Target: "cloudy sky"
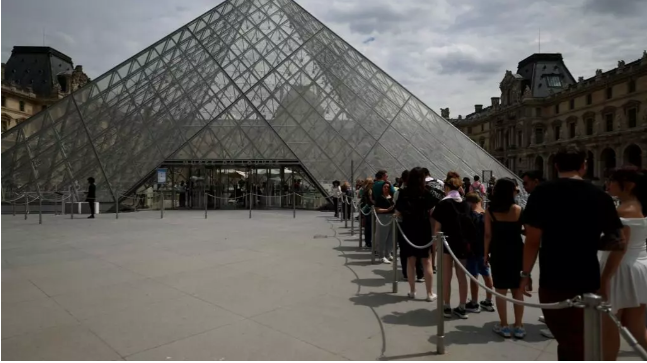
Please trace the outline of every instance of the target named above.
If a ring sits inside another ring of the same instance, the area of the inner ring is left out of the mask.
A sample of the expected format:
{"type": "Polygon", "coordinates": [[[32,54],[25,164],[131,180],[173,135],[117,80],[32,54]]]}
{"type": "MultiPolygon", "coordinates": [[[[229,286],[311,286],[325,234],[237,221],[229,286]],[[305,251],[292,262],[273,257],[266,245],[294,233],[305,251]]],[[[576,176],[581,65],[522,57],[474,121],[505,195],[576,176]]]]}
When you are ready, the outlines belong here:
{"type": "MultiPolygon", "coordinates": [[[[498,85],[506,69],[515,70],[518,62],[538,50],[538,33],[541,28],[541,52],[561,52],[574,76],[591,77],[598,68],[605,70],[615,67],[618,60],[632,61],[639,58],[647,47],[647,0],[313,0],[296,0],[316,17],[437,111],[442,107],[450,107],[452,117],[472,112],[476,103],[488,105],[492,96],[499,96],[498,85]]],[[[90,77],[94,78],[211,8],[219,4],[220,0],[3,0],[2,5],[2,62],[8,60],[13,45],[49,45],[72,57],[76,65],[81,63],[90,77]]]]}

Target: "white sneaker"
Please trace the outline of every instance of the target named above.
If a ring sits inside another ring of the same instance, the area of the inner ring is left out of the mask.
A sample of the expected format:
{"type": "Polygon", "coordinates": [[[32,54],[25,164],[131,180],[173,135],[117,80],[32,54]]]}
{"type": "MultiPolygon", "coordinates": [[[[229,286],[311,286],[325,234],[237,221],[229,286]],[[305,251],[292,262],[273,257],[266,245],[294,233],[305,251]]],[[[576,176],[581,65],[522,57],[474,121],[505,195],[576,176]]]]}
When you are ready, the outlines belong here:
{"type": "Polygon", "coordinates": [[[437,299],[437,295],[435,293],[431,293],[433,294],[427,296],[426,301],[428,302],[432,302],[436,300],[437,299]]]}
{"type": "Polygon", "coordinates": [[[387,264],[392,264],[390,263],[392,262],[385,257],[382,258],[382,263],[387,264]]]}
{"type": "Polygon", "coordinates": [[[411,292],[407,293],[407,296],[412,299],[415,299],[416,292],[411,292]]]}

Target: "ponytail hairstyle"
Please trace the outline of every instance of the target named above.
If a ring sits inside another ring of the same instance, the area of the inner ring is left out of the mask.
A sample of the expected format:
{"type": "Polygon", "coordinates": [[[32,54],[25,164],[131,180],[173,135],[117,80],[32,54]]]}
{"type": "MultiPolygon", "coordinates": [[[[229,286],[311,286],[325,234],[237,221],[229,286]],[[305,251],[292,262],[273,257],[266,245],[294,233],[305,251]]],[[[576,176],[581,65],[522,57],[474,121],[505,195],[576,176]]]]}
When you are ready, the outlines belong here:
{"type": "Polygon", "coordinates": [[[459,190],[462,186],[462,182],[459,178],[455,177],[451,177],[447,179],[446,179],[444,183],[445,187],[451,191],[455,191],[459,190]]]}
{"type": "Polygon", "coordinates": [[[633,166],[628,166],[616,170],[611,173],[609,180],[617,182],[621,189],[624,190],[627,183],[634,183],[634,187],[630,193],[635,196],[640,203],[642,208],[642,212],[643,216],[647,217],[647,170],[641,170],[640,168],[633,166]]]}

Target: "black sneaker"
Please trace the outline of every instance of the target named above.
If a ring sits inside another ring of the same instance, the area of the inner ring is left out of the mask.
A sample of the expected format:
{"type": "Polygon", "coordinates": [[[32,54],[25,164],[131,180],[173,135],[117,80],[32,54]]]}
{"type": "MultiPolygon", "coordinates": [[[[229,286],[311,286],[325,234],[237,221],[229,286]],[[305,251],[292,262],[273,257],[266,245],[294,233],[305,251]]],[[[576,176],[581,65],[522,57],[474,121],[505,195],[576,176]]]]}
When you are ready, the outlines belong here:
{"type": "Polygon", "coordinates": [[[451,318],[452,316],[452,309],[449,307],[445,307],[443,311],[445,319],[446,318],[451,318]]]}
{"type": "Polygon", "coordinates": [[[465,309],[460,307],[456,307],[458,308],[454,308],[451,312],[457,317],[461,319],[467,319],[468,317],[467,313],[465,309]]]}
{"type": "Polygon", "coordinates": [[[431,269],[433,269],[433,273],[436,274],[437,274],[437,269],[435,266],[431,269]]]}
{"type": "Polygon", "coordinates": [[[480,313],[481,311],[480,305],[475,302],[471,301],[467,303],[465,309],[467,312],[476,313],[480,313]]]}
{"type": "Polygon", "coordinates": [[[484,300],[480,302],[480,307],[484,310],[489,312],[493,312],[495,311],[494,304],[489,300],[484,300]]]}

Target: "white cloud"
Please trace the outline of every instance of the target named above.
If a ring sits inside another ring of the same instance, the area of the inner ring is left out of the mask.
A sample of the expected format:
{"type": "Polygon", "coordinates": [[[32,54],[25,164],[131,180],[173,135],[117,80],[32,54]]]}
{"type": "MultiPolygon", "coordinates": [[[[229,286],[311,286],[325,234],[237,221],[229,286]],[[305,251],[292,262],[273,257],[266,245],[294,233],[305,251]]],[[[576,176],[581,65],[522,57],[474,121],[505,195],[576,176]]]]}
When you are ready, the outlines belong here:
{"type": "MultiPolygon", "coordinates": [[[[614,68],[618,59],[631,61],[640,57],[646,46],[644,36],[647,32],[647,1],[641,0],[541,0],[530,2],[511,0],[297,0],[302,6],[433,108],[450,107],[453,116],[473,112],[473,104],[488,104],[490,97],[499,95],[498,85],[506,69],[515,70],[519,61],[537,51],[537,33],[541,27],[542,51],[561,53],[574,76],[593,76],[596,68],[614,68]],[[368,37],[376,37],[375,41],[363,44],[368,37]]],[[[69,55],[94,78],[216,5],[210,0],[193,0],[189,2],[176,0],[116,0],[109,2],[97,0],[21,0],[3,2],[2,43],[2,58],[4,62],[10,55],[10,45],[42,45],[42,28],[48,32],[48,44],[69,55]]]]}

